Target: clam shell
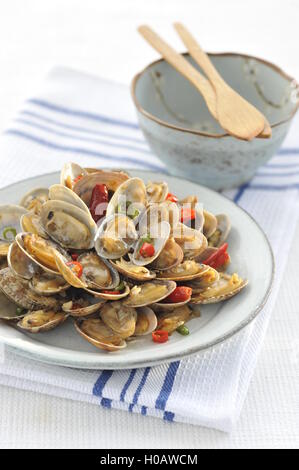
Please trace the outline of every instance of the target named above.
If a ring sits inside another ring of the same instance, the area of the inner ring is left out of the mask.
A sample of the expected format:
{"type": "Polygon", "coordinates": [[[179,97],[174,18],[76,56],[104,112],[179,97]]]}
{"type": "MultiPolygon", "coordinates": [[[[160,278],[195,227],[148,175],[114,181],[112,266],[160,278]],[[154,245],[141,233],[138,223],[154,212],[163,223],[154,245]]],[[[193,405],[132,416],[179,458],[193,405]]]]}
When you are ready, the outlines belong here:
{"type": "Polygon", "coordinates": [[[16,325],[21,329],[33,333],[45,332],[51,330],[62,324],[67,318],[69,316],[62,312],[57,312],[40,310],[38,311],[28,312],[16,325]]]}
{"type": "Polygon", "coordinates": [[[168,188],[168,184],[165,182],[152,182],[150,180],[146,186],[146,194],[148,203],[157,203],[165,201],[169,191],[168,188]]]}
{"type": "Polygon", "coordinates": [[[16,304],[13,302],[6,296],[0,291],[0,320],[13,321],[18,320],[23,317],[26,313],[26,310],[22,311],[22,313],[18,313],[16,304]]]}
{"type": "Polygon", "coordinates": [[[98,311],[104,304],[106,300],[101,300],[83,291],[79,298],[79,299],[74,298],[74,299],[67,302],[62,305],[62,310],[67,313],[73,317],[84,317],[92,314],[98,311]],[[89,305],[79,307],[80,303],[80,298],[89,305]],[[78,307],[74,308],[74,304],[76,306],[77,303],[78,307]]]}
{"type": "Polygon", "coordinates": [[[209,269],[200,277],[190,281],[189,280],[187,285],[192,288],[192,295],[196,294],[201,292],[208,287],[209,287],[219,280],[220,276],[219,272],[210,266],[209,269]]]}
{"type": "Polygon", "coordinates": [[[40,236],[47,239],[49,238],[42,224],[41,220],[40,215],[35,213],[36,212],[31,211],[21,217],[20,222],[21,229],[23,232],[32,233],[40,236]]]}
{"type": "Polygon", "coordinates": [[[151,271],[147,268],[144,266],[138,266],[131,262],[127,262],[122,258],[119,260],[114,261],[116,262],[110,261],[112,265],[115,269],[116,269],[122,274],[131,279],[137,280],[140,281],[146,281],[152,279],[156,277],[156,273],[151,271]]]}
{"type": "Polygon", "coordinates": [[[94,244],[94,238],[96,233],[97,227],[90,215],[78,207],[63,201],[55,200],[50,200],[44,204],[41,211],[41,218],[44,229],[51,238],[65,248],[70,249],[75,249],[80,250],[93,248],[94,244]]]}
{"type": "Polygon", "coordinates": [[[95,248],[98,255],[103,258],[110,259],[119,259],[127,253],[138,237],[134,223],[131,219],[124,215],[120,214],[116,214],[106,217],[100,225],[96,234],[94,242],[95,248]],[[107,245],[109,240],[111,240],[112,249],[108,252],[107,245]]]}
{"type": "Polygon", "coordinates": [[[76,288],[85,289],[88,287],[87,283],[82,281],[82,279],[77,276],[67,265],[68,259],[63,255],[57,251],[56,250],[52,252],[55,260],[58,271],[65,280],[67,283],[76,288]]]}
{"type": "Polygon", "coordinates": [[[61,304],[61,300],[55,297],[49,297],[40,295],[32,291],[29,287],[28,282],[19,278],[15,276],[9,268],[6,268],[0,271],[0,290],[13,302],[17,305],[27,310],[38,310],[42,309],[49,310],[58,310],[61,304]]]}
{"type": "Polygon", "coordinates": [[[78,261],[83,266],[82,281],[86,283],[89,288],[94,289],[113,289],[117,287],[120,282],[120,278],[118,272],[106,259],[100,258],[97,254],[92,252],[82,254],[78,257],[78,261]]]}
{"type": "Polygon", "coordinates": [[[100,298],[105,300],[109,300],[114,301],[122,299],[128,296],[130,292],[130,288],[126,282],[124,282],[125,288],[120,294],[114,294],[112,290],[111,293],[105,293],[101,291],[94,290],[86,288],[85,290],[95,297],[100,298]]]}
{"type": "MultiPolygon", "coordinates": [[[[26,250],[24,243],[24,240],[27,235],[33,235],[29,233],[21,233],[16,236],[16,242],[18,246],[23,252],[31,261],[34,264],[38,267],[43,271],[53,275],[55,275],[59,274],[58,268],[54,270],[54,269],[47,266],[43,264],[26,250]]],[[[45,243],[45,247],[48,247],[49,251],[52,254],[54,259],[54,252],[58,252],[63,253],[64,256],[66,256],[66,252],[64,252],[60,246],[50,240],[46,240],[41,238],[41,240],[45,243]]]]}
{"type": "Polygon", "coordinates": [[[133,335],[134,334],[137,317],[137,313],[135,309],[131,307],[127,306],[122,302],[118,301],[112,302],[107,302],[103,307],[100,312],[100,316],[103,322],[121,337],[125,339],[133,335]]]}
{"type": "Polygon", "coordinates": [[[20,202],[20,206],[24,207],[24,208],[37,214],[39,214],[42,204],[48,200],[48,188],[44,188],[40,187],[42,188],[36,188],[32,190],[31,190],[24,195],[20,202]]]}
{"type": "Polygon", "coordinates": [[[206,289],[202,292],[191,297],[191,304],[205,304],[216,303],[230,298],[239,293],[249,282],[240,278],[235,281],[240,281],[233,283],[235,274],[231,275],[220,273],[220,279],[211,286],[206,289]],[[225,287],[225,282],[230,288],[228,291],[223,293],[223,287],[225,287]],[[219,292],[217,295],[217,289],[219,285],[219,292]],[[210,295],[211,292],[215,295],[210,295]],[[231,283],[231,286],[228,285],[231,283]]]}
{"type": "Polygon", "coordinates": [[[159,271],[171,269],[179,264],[183,261],[184,255],[182,248],[177,244],[173,237],[170,237],[166,242],[163,248],[158,256],[151,265],[151,268],[159,271]]]}
{"type": "Polygon", "coordinates": [[[87,213],[90,218],[91,216],[89,209],[82,199],[73,191],[67,187],[63,185],[59,184],[54,184],[56,185],[52,185],[49,189],[49,199],[52,200],[58,200],[63,201],[67,203],[75,205],[77,207],[87,213]]]}
{"type": "Polygon", "coordinates": [[[72,189],[74,180],[79,176],[82,175],[86,175],[87,171],[79,165],[75,163],[71,162],[67,162],[63,167],[61,171],[60,178],[60,184],[72,189]]]}
{"type": "Polygon", "coordinates": [[[206,237],[207,238],[211,237],[215,231],[217,227],[217,220],[215,216],[211,213],[205,210],[203,211],[204,219],[203,232],[206,237]]]}
{"type": "Polygon", "coordinates": [[[144,210],[146,202],[146,188],[144,183],[142,179],[136,177],[128,179],[121,184],[117,189],[109,202],[106,213],[108,217],[114,214],[117,210],[117,206],[124,206],[124,214],[129,215],[134,213],[135,209],[137,209],[139,214],[144,210]],[[128,202],[132,207],[127,208],[128,202]]]}
{"type": "Polygon", "coordinates": [[[217,216],[216,214],[217,223],[217,227],[215,231],[208,241],[210,246],[219,248],[226,240],[228,236],[231,229],[231,223],[229,217],[225,214],[218,214],[217,216]]]}
{"type": "Polygon", "coordinates": [[[7,257],[9,250],[10,244],[5,242],[0,242],[0,258],[5,257],[7,257]]]}
{"type": "Polygon", "coordinates": [[[129,306],[136,307],[141,307],[153,304],[160,301],[166,297],[171,294],[176,287],[176,283],[172,281],[153,280],[143,284],[134,286],[131,290],[129,297],[124,301],[124,304],[129,306]],[[167,288],[161,292],[161,290],[159,290],[159,286],[164,286],[167,288]],[[151,292],[149,297],[148,289],[151,288],[151,292]],[[145,297],[147,293],[148,297],[145,297]]]}
{"type": "Polygon", "coordinates": [[[203,233],[197,230],[187,226],[185,224],[179,223],[175,229],[173,235],[175,240],[183,250],[185,260],[186,259],[194,259],[198,257],[206,248],[208,244],[207,240],[203,233]]]}
{"type": "Polygon", "coordinates": [[[169,270],[162,271],[157,274],[157,279],[171,280],[178,281],[187,281],[198,278],[208,271],[209,266],[203,265],[193,260],[187,260],[179,265],[169,270]]]}
{"type": "Polygon", "coordinates": [[[166,244],[169,237],[171,228],[169,223],[163,220],[158,227],[158,232],[156,237],[152,238],[152,243],[155,249],[154,255],[147,258],[143,258],[140,254],[140,249],[143,243],[142,238],[137,241],[134,250],[132,257],[132,262],[138,266],[145,266],[151,264],[161,253],[166,244]]]}
{"type": "Polygon", "coordinates": [[[78,319],[75,323],[75,327],[78,333],[86,340],[99,349],[103,349],[111,352],[120,350],[126,347],[126,343],[123,339],[107,326],[104,323],[101,319],[95,318],[89,319],[78,319]]]}
{"type": "Polygon", "coordinates": [[[144,336],[151,333],[152,332],[157,328],[157,318],[155,313],[151,308],[147,307],[141,307],[136,309],[137,311],[137,319],[135,327],[134,336],[144,336]]]}
{"type": "Polygon", "coordinates": [[[14,240],[16,235],[22,231],[20,223],[21,216],[28,212],[25,208],[17,205],[12,205],[8,204],[6,205],[0,205],[0,240],[10,243],[14,240]]]}
{"type": "Polygon", "coordinates": [[[50,276],[44,273],[37,273],[31,278],[29,282],[29,286],[32,290],[38,294],[46,296],[50,296],[58,294],[65,291],[70,288],[70,284],[66,283],[63,277],[57,276],[50,276]]]}
{"type": "Polygon", "coordinates": [[[89,208],[92,192],[96,184],[105,184],[109,190],[115,192],[120,185],[129,178],[128,175],[123,172],[113,171],[99,171],[95,173],[90,173],[85,175],[78,181],[74,185],[72,189],[85,203],[89,208]]]}
{"type": "Polygon", "coordinates": [[[10,246],[9,251],[7,257],[8,265],[15,276],[18,276],[24,279],[29,280],[36,274],[39,269],[36,263],[31,260],[24,252],[19,246],[17,242],[13,242],[10,246]]]}
{"type": "Polygon", "coordinates": [[[158,324],[157,329],[160,330],[166,331],[170,333],[174,332],[178,327],[186,323],[192,316],[192,312],[190,308],[186,305],[177,308],[157,314],[158,324]]]}

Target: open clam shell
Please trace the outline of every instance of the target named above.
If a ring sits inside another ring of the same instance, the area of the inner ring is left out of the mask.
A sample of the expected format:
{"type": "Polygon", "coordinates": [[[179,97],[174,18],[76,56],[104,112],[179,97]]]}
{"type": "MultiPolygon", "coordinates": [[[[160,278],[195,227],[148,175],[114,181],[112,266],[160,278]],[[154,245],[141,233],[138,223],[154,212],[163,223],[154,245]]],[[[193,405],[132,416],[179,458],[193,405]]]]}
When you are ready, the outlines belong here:
{"type": "Polygon", "coordinates": [[[78,333],[86,340],[94,346],[100,349],[106,350],[111,352],[120,350],[126,347],[126,343],[123,338],[116,333],[104,323],[101,319],[97,318],[92,318],[88,319],[78,319],[75,323],[75,327],[78,333]]]}
{"type": "Polygon", "coordinates": [[[201,276],[190,281],[188,281],[188,286],[192,288],[192,293],[193,297],[196,293],[199,293],[211,286],[220,279],[220,275],[218,271],[211,267],[209,267],[209,269],[201,276]]]}
{"type": "Polygon", "coordinates": [[[39,311],[28,312],[16,325],[21,329],[31,333],[36,333],[45,332],[53,329],[60,325],[67,319],[68,315],[63,312],[59,312],[39,310],[39,311]]]}
{"type": "Polygon", "coordinates": [[[136,309],[137,311],[137,318],[135,327],[134,336],[144,336],[149,334],[153,332],[157,327],[157,317],[155,313],[151,308],[147,307],[141,307],[136,309]]]}
{"type": "Polygon", "coordinates": [[[51,238],[65,248],[70,249],[75,249],[80,250],[93,248],[94,244],[94,238],[98,227],[89,214],[78,207],[72,204],[63,201],[55,200],[50,200],[44,204],[41,211],[41,218],[44,229],[51,238]]]}
{"type": "Polygon", "coordinates": [[[167,200],[160,203],[153,203],[149,205],[146,209],[141,215],[139,221],[139,232],[141,235],[145,234],[149,234],[154,237],[158,226],[163,222],[168,222],[170,226],[172,232],[175,228],[179,222],[180,218],[180,210],[177,204],[173,202],[167,200]]]}
{"type": "Polygon", "coordinates": [[[119,171],[114,171],[99,171],[95,173],[90,173],[86,174],[75,183],[72,188],[75,193],[83,200],[88,207],[89,207],[93,189],[98,184],[105,184],[109,191],[115,192],[120,185],[125,181],[129,179],[128,175],[126,173],[119,171]]]}
{"type": "Polygon", "coordinates": [[[112,261],[110,262],[116,270],[128,278],[140,281],[146,281],[152,279],[156,277],[156,272],[150,271],[147,267],[143,266],[138,266],[130,261],[126,261],[122,258],[118,260],[112,261]]]}
{"type": "Polygon", "coordinates": [[[241,278],[236,274],[229,275],[229,274],[220,273],[220,278],[211,286],[207,288],[200,293],[194,295],[191,299],[191,304],[205,304],[216,303],[230,298],[239,293],[248,283],[248,281],[241,278]]]}
{"type": "Polygon", "coordinates": [[[82,277],[82,281],[86,283],[89,288],[102,289],[114,289],[118,286],[120,282],[120,278],[118,272],[106,259],[100,258],[97,254],[92,252],[82,254],[78,257],[78,261],[82,265],[83,269],[82,277]]]}
{"type": "Polygon", "coordinates": [[[166,331],[170,334],[176,330],[179,327],[184,324],[191,319],[192,315],[192,310],[186,305],[170,310],[161,312],[157,314],[158,324],[157,329],[160,330],[166,331]]]}
{"type": "Polygon", "coordinates": [[[210,267],[196,262],[196,261],[192,260],[187,260],[182,263],[169,270],[161,271],[157,274],[157,279],[171,280],[176,281],[187,281],[198,278],[204,275],[210,267]]]}
{"type": "Polygon", "coordinates": [[[217,227],[217,220],[215,216],[211,213],[205,210],[203,212],[204,217],[203,232],[206,237],[207,238],[211,237],[215,231],[217,227]]]}
{"type": "Polygon", "coordinates": [[[8,265],[15,276],[18,276],[24,279],[29,280],[37,273],[39,269],[37,264],[30,259],[19,246],[17,242],[13,242],[9,247],[9,251],[7,257],[8,265]]]}
{"type": "Polygon", "coordinates": [[[175,240],[178,245],[182,248],[184,255],[184,259],[194,259],[198,257],[206,248],[208,244],[206,237],[200,231],[187,226],[185,224],[179,223],[176,227],[173,234],[175,240]]]}
{"type": "Polygon", "coordinates": [[[20,202],[20,205],[29,211],[34,213],[37,215],[39,214],[42,206],[49,198],[48,192],[49,194],[49,192],[48,188],[44,188],[40,187],[42,188],[36,188],[26,193],[23,197],[20,202]]]}
{"type": "Polygon", "coordinates": [[[134,223],[130,218],[122,214],[114,214],[105,218],[99,227],[95,237],[94,245],[97,253],[100,257],[108,259],[118,259],[127,254],[130,248],[135,242],[138,237],[134,223]]]}
{"type": "Polygon", "coordinates": [[[72,190],[74,183],[74,182],[77,178],[83,176],[87,174],[87,171],[79,165],[75,163],[71,162],[67,162],[63,167],[61,171],[60,178],[60,184],[65,186],[72,190]]]}
{"type": "Polygon", "coordinates": [[[127,306],[121,301],[116,301],[112,302],[107,302],[102,308],[100,312],[100,316],[103,322],[121,337],[125,339],[133,335],[135,330],[137,315],[135,308],[127,306]]]}
{"type": "Polygon", "coordinates": [[[62,305],[62,310],[67,313],[73,317],[85,317],[95,313],[102,307],[105,302],[106,301],[95,297],[91,295],[86,292],[81,292],[80,295],[67,302],[62,305]]]}
{"type": "Polygon", "coordinates": [[[179,264],[183,261],[184,255],[182,248],[177,244],[173,237],[170,237],[166,242],[163,248],[158,256],[151,265],[151,268],[159,271],[171,269],[179,264]]]}
{"type": "Polygon", "coordinates": [[[82,199],[73,191],[66,186],[65,186],[61,184],[54,184],[56,185],[52,185],[49,189],[49,199],[52,200],[58,200],[63,201],[67,203],[72,204],[85,212],[91,217],[89,209],[82,199]]]}
{"type": "Polygon", "coordinates": [[[50,296],[58,294],[65,291],[70,288],[70,285],[65,281],[63,277],[59,276],[55,276],[49,275],[45,273],[37,273],[31,278],[29,282],[29,286],[32,290],[38,294],[46,296],[50,296]]]}
{"type": "Polygon", "coordinates": [[[25,315],[27,311],[22,309],[18,308],[14,301],[13,303],[6,295],[5,295],[0,291],[0,320],[11,321],[19,320],[21,318],[25,315]]]}
{"type": "Polygon", "coordinates": [[[128,296],[130,292],[130,288],[128,284],[124,281],[123,282],[124,286],[123,290],[119,293],[118,294],[113,291],[113,290],[104,292],[90,289],[84,289],[88,292],[96,297],[106,300],[116,301],[124,298],[128,296]]]}
{"type": "Polygon", "coordinates": [[[20,220],[20,224],[22,232],[26,232],[35,234],[47,239],[48,238],[49,238],[42,224],[41,217],[40,219],[40,214],[36,214],[34,211],[30,211],[22,216],[20,220]]]}
{"type": "Polygon", "coordinates": [[[8,204],[6,205],[0,205],[0,240],[6,243],[10,243],[14,241],[16,235],[22,231],[20,223],[21,217],[28,211],[24,207],[16,205],[8,204]]]}
{"type": "Polygon", "coordinates": [[[209,246],[215,247],[219,247],[224,243],[228,236],[231,229],[231,223],[229,217],[225,214],[218,214],[217,216],[216,214],[217,223],[217,227],[215,231],[212,236],[209,237],[208,242],[209,246]]]}
{"type": "Polygon", "coordinates": [[[176,287],[176,283],[173,281],[169,281],[153,280],[140,285],[136,285],[132,288],[128,297],[124,302],[124,304],[129,306],[136,307],[141,307],[153,304],[163,299],[172,293],[176,287]]]}
{"type": "Polygon", "coordinates": [[[177,302],[171,302],[166,298],[162,301],[156,303],[152,306],[158,308],[159,311],[166,311],[164,310],[170,311],[168,310],[172,311],[177,308],[179,308],[189,303],[191,299],[191,292],[190,295],[185,301],[177,302]]]}
{"type": "Polygon", "coordinates": [[[153,182],[149,181],[146,186],[146,190],[147,202],[150,203],[159,203],[165,201],[169,191],[167,182],[153,182]]]}
{"type": "Polygon", "coordinates": [[[6,258],[8,254],[10,245],[10,243],[5,242],[1,242],[0,240],[0,259],[2,258],[6,258]]]}
{"type": "Polygon", "coordinates": [[[128,179],[121,184],[117,189],[109,202],[106,213],[108,217],[115,213],[119,213],[127,215],[133,219],[138,216],[144,210],[146,203],[146,188],[144,183],[142,179],[136,177],[128,179]]]}
{"type": "MultiPolygon", "coordinates": [[[[171,228],[169,223],[165,221],[161,221],[157,227],[157,231],[151,239],[151,243],[154,247],[154,255],[149,257],[143,257],[140,252],[140,250],[145,240],[141,237],[137,242],[135,246],[133,255],[132,256],[132,262],[138,266],[145,266],[150,264],[158,258],[165,246],[170,235],[171,228]]],[[[152,235],[152,230],[150,235],[152,235]]]]}
{"type": "Polygon", "coordinates": [[[30,289],[28,282],[19,278],[14,275],[9,267],[0,271],[0,289],[6,297],[18,306],[27,310],[40,310],[40,309],[57,311],[60,307],[61,303],[61,299],[53,296],[51,297],[40,295],[30,289]]]}
{"type": "Polygon", "coordinates": [[[23,252],[30,260],[34,264],[44,271],[55,276],[55,275],[59,274],[56,264],[54,254],[56,251],[62,253],[66,258],[68,254],[58,245],[51,240],[47,240],[34,234],[28,233],[21,233],[16,236],[16,242],[18,246],[23,252]]]}

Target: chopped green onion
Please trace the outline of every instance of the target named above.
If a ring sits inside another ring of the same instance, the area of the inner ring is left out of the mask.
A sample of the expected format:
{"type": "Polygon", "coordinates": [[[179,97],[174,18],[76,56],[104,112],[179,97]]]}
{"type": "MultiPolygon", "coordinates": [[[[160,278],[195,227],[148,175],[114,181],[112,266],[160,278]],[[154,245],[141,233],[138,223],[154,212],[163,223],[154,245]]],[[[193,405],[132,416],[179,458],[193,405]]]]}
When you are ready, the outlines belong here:
{"type": "Polygon", "coordinates": [[[137,216],[138,218],[139,212],[140,214],[139,210],[135,209],[134,213],[132,214],[128,214],[128,217],[132,218],[130,219],[135,219],[137,216]]]}
{"type": "Polygon", "coordinates": [[[3,231],[3,238],[8,241],[10,241],[14,239],[16,237],[17,233],[16,229],[13,227],[6,227],[3,231]]]}
{"type": "Polygon", "coordinates": [[[125,285],[123,281],[121,281],[119,285],[115,288],[115,291],[121,291],[125,289],[125,285]]]}
{"type": "Polygon", "coordinates": [[[146,235],[141,238],[141,242],[143,243],[147,242],[145,243],[151,243],[151,245],[153,241],[149,234],[146,235]]]}
{"type": "Polygon", "coordinates": [[[24,309],[20,307],[17,307],[16,310],[16,314],[19,315],[23,314],[24,313],[24,309]]]}
{"type": "Polygon", "coordinates": [[[180,326],[175,330],[180,334],[185,336],[189,335],[189,329],[184,324],[180,326]]]}

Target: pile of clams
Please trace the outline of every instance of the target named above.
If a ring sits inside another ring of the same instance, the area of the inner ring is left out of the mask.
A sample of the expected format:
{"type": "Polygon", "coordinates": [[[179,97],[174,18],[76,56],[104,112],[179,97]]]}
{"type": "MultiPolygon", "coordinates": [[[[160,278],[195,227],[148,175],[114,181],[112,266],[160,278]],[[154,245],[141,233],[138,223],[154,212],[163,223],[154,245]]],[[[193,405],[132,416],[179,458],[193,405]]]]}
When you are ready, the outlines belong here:
{"type": "Polygon", "coordinates": [[[226,214],[215,215],[203,209],[194,194],[182,200],[170,193],[166,182],[145,182],[141,179],[129,176],[126,172],[83,168],[74,163],[68,163],[62,168],[60,182],[48,188],[35,188],[25,195],[18,205],[0,205],[0,319],[28,333],[37,333],[51,330],[72,319],[76,331],[86,340],[96,347],[108,351],[119,351],[133,341],[140,341],[147,335],[158,343],[166,342],[175,330],[184,335],[190,332],[185,325],[190,319],[199,315],[198,305],[219,302],[230,298],[240,292],[248,283],[235,273],[229,275],[226,271],[230,264],[226,241],[230,231],[230,221],[226,214]]]}

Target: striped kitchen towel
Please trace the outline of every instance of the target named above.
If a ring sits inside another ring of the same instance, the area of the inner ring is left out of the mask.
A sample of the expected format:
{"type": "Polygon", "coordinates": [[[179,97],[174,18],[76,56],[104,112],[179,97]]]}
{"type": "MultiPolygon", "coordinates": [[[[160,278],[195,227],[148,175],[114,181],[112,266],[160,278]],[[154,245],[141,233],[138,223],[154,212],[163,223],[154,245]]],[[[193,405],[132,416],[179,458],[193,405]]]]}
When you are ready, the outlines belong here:
{"type": "MultiPolygon", "coordinates": [[[[0,383],[19,388],[102,405],[107,408],[115,408],[157,417],[170,421],[177,421],[212,427],[229,432],[239,416],[271,314],[294,232],[298,211],[299,165],[299,145],[296,133],[299,123],[297,118],[282,149],[271,161],[260,170],[250,184],[225,193],[248,211],[263,228],[271,242],[277,262],[277,274],[272,294],[266,306],[253,323],[229,340],[199,355],[166,365],[126,371],[96,371],[68,369],[40,363],[21,357],[8,350],[5,354],[5,359],[0,365],[0,383]]],[[[52,71],[35,97],[26,101],[17,116],[10,124],[0,141],[1,187],[28,177],[59,170],[65,161],[77,161],[83,166],[135,168],[166,171],[165,167],[149,149],[138,126],[127,87],[63,68],[57,68],[52,71]]]]}

